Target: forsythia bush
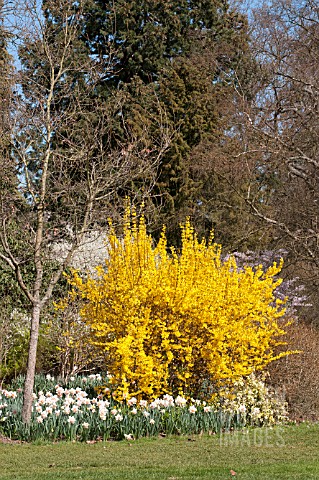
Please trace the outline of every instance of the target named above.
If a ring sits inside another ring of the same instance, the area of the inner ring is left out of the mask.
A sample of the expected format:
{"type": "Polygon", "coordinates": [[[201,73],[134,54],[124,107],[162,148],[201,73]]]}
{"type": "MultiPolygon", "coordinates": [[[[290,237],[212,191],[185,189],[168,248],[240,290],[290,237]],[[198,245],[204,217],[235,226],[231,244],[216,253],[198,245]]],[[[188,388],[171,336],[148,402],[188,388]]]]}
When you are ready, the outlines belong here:
{"type": "Polygon", "coordinates": [[[283,302],[274,298],[274,291],[281,281],[274,279],[282,267],[274,264],[264,273],[261,266],[254,270],[250,266],[238,271],[234,257],[222,262],[220,246],[214,243],[212,238],[207,242],[199,241],[189,221],[181,226],[182,247],[180,252],[168,248],[164,229],[157,245],[153,246],[152,238],[147,234],[144,218],[137,220],[134,212],[127,212],[123,235],[118,237],[111,223],[105,265],[97,268],[97,277],[83,277],[76,271],[69,280],[72,286],[71,298],[82,298],[81,318],[91,329],[93,343],[108,352],[108,370],[112,376],[113,387],[120,395],[156,397],[166,393],[175,394],[201,395],[204,385],[218,385],[223,379],[234,380],[262,369],[270,362],[279,357],[274,354],[274,348],[280,343],[277,337],[285,333],[278,323],[284,314],[283,302]]]}

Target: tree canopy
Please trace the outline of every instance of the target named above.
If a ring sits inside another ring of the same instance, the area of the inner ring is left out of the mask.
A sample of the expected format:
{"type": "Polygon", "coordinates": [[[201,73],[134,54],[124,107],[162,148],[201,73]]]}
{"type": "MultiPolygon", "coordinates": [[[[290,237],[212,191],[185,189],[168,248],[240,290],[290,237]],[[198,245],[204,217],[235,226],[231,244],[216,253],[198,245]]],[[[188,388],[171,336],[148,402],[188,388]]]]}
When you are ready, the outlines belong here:
{"type": "MultiPolygon", "coordinates": [[[[99,77],[94,90],[97,105],[107,101],[108,106],[122,97],[123,101],[111,113],[112,128],[103,139],[105,153],[111,148],[128,151],[131,147],[130,135],[136,135],[142,142],[145,138],[144,128],[152,118],[153,146],[145,145],[145,153],[151,158],[164,129],[168,129],[171,140],[158,163],[155,183],[146,176],[135,179],[130,189],[124,188],[118,192],[120,196],[137,196],[141,200],[145,191],[149,193],[151,186],[153,195],[144,196],[144,202],[148,204],[150,221],[159,233],[162,223],[168,224],[168,236],[172,242],[177,241],[179,224],[187,214],[193,216],[195,224],[204,232],[217,225],[210,214],[212,208],[224,209],[223,201],[218,202],[222,183],[217,167],[240,138],[229,133],[236,131],[238,118],[235,88],[241,74],[240,66],[249,58],[247,19],[226,2],[213,0],[203,2],[181,1],[159,2],[152,0],[137,2],[125,2],[121,0],[110,2],[88,0],[84,2],[80,20],[80,33],[74,53],[80,59],[85,51],[97,69],[99,77]],[[203,168],[197,168],[198,163],[204,163],[204,154],[207,158],[203,168]],[[211,188],[206,188],[209,175],[211,188]],[[214,156],[208,154],[214,148],[214,156]]],[[[44,13],[50,26],[61,22],[59,12],[52,9],[49,2],[44,2],[44,13]]],[[[79,8],[75,2],[74,11],[79,8]]]]}

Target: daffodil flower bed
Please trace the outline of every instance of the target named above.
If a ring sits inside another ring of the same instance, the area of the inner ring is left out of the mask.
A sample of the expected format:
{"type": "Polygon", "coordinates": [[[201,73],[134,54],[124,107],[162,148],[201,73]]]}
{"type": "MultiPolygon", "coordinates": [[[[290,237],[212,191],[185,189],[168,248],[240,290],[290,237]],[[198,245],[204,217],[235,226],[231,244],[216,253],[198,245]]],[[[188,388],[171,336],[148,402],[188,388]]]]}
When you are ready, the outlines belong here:
{"type": "MultiPolygon", "coordinates": [[[[33,441],[39,439],[56,440],[61,439],[87,441],[99,439],[108,440],[134,439],[139,437],[175,434],[217,433],[223,430],[237,429],[249,425],[266,423],[267,419],[271,423],[285,419],[283,410],[281,417],[272,412],[269,416],[263,415],[262,408],[252,405],[238,404],[233,399],[231,404],[226,401],[224,405],[219,404],[209,404],[204,401],[189,399],[179,396],[175,398],[169,395],[165,395],[152,401],[138,400],[134,397],[119,403],[111,397],[107,399],[100,395],[90,398],[87,392],[80,387],[72,388],[65,388],[57,383],[52,391],[34,393],[34,400],[31,423],[27,426],[21,421],[22,398],[22,390],[0,390],[0,432],[7,436],[27,441],[33,441]]],[[[252,389],[251,396],[255,395],[252,389]]],[[[244,399],[243,395],[238,397],[244,399]]]]}
{"type": "Polygon", "coordinates": [[[0,390],[0,428],[3,433],[13,438],[20,438],[26,440],[34,440],[39,438],[48,439],[91,440],[99,438],[104,440],[111,439],[137,438],[144,436],[155,436],[161,434],[185,434],[205,432],[216,432],[224,428],[236,428],[241,426],[243,421],[241,414],[231,415],[226,412],[218,412],[204,402],[196,401],[188,401],[182,397],[174,398],[168,395],[149,403],[145,400],[138,401],[134,398],[122,403],[103,399],[101,395],[90,399],[85,391],[80,388],[65,389],[57,384],[54,392],[41,392],[34,394],[34,401],[31,424],[27,426],[22,423],[20,415],[22,403],[22,392],[0,390]]]}

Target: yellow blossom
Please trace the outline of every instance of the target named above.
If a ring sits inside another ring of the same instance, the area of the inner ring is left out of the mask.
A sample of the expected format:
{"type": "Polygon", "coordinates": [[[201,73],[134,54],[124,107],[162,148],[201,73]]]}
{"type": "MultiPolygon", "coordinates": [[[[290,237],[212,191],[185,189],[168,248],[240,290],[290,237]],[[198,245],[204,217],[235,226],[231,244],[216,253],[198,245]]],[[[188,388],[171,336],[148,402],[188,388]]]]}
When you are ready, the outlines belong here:
{"type": "Polygon", "coordinates": [[[285,333],[280,324],[285,312],[282,303],[274,300],[274,290],[281,282],[276,278],[282,266],[274,264],[265,273],[260,265],[255,271],[249,266],[239,272],[234,257],[222,262],[221,247],[213,242],[212,235],[208,242],[199,241],[188,219],[181,227],[182,248],[179,254],[173,249],[169,250],[164,229],[156,246],[147,232],[144,217],[138,221],[134,210],[126,212],[123,234],[118,236],[111,222],[105,265],[97,267],[96,278],[84,278],[76,271],[69,280],[73,289],[72,294],[83,300],[80,315],[92,332],[91,341],[107,352],[109,360],[107,368],[120,395],[155,397],[167,393],[190,392],[194,395],[199,394],[204,384],[217,384],[224,379],[236,379],[262,369],[270,362],[277,358],[273,351],[279,343],[278,338],[285,333]]]}

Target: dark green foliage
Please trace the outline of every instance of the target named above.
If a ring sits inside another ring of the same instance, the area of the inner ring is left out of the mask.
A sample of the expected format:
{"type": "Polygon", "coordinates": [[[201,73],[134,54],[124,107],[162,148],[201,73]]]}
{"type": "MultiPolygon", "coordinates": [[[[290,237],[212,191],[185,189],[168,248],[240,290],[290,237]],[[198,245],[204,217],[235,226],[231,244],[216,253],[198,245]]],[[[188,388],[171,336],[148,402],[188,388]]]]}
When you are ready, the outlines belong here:
{"type": "Polygon", "coordinates": [[[237,16],[229,13],[227,2],[216,0],[208,0],[202,2],[186,0],[173,0],[162,2],[155,0],[144,0],[139,2],[119,0],[111,1],[92,0],[87,2],[87,15],[85,19],[84,33],[83,37],[92,53],[107,62],[111,45],[114,52],[114,59],[112,73],[105,77],[105,81],[117,84],[130,82],[135,76],[139,76],[145,83],[158,80],[161,75],[163,68],[172,63],[175,58],[190,55],[194,42],[209,37],[216,43],[221,43],[226,37],[230,39],[236,28],[241,26],[241,19],[237,16]]]}
{"type": "MultiPolygon", "coordinates": [[[[174,132],[169,147],[161,159],[153,196],[150,220],[155,230],[165,222],[168,226],[168,236],[173,243],[177,241],[178,224],[188,215],[197,216],[198,207],[211,209],[217,201],[217,189],[207,189],[207,173],[211,184],[220,184],[213,162],[197,169],[198,158],[196,149],[203,146],[220,154],[229,139],[227,132],[233,128],[233,110],[236,96],[233,87],[239,81],[237,72],[246,57],[249,63],[247,24],[245,17],[230,8],[227,2],[216,0],[197,2],[188,0],[160,2],[153,0],[137,2],[120,0],[112,1],[88,0],[85,4],[85,13],[82,19],[83,25],[82,40],[101,69],[101,77],[96,89],[97,98],[108,102],[121,92],[129,96],[120,113],[114,116],[111,143],[109,136],[104,140],[105,148],[128,145],[127,130],[123,129],[123,125],[143,139],[143,124],[149,121],[150,105],[157,103],[160,107],[156,112],[158,135],[164,119],[174,132]]],[[[147,177],[134,180],[129,189],[125,188],[118,194],[136,197],[136,191],[149,191],[152,184],[147,177]]],[[[206,233],[215,222],[205,220],[200,226],[206,233]]],[[[205,210],[201,216],[208,217],[210,212],[205,210]]],[[[229,161],[232,153],[227,152],[229,161]]]]}

